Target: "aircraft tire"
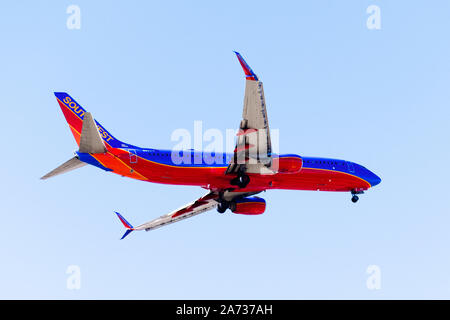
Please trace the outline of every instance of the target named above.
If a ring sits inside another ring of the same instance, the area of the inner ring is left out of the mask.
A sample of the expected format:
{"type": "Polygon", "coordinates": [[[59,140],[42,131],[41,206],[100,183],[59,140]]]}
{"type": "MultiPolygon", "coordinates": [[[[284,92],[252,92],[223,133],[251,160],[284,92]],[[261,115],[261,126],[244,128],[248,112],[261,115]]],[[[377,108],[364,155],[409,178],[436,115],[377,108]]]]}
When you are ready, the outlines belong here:
{"type": "Polygon", "coordinates": [[[243,176],[239,176],[238,179],[239,184],[237,185],[241,188],[244,188],[249,184],[250,180],[249,176],[247,175],[241,175],[243,176]]]}
{"type": "Polygon", "coordinates": [[[220,202],[218,206],[217,207],[217,211],[220,213],[224,213],[228,208],[228,204],[224,202],[220,202]]]}

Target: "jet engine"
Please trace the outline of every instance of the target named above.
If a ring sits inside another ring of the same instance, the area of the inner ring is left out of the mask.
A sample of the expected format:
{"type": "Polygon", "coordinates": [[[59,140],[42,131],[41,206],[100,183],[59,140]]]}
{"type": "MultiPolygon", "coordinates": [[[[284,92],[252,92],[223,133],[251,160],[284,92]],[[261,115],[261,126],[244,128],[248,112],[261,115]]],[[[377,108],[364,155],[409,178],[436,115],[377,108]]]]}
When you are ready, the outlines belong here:
{"type": "Polygon", "coordinates": [[[231,203],[230,208],[232,212],[237,214],[252,215],[258,215],[264,213],[266,207],[266,203],[264,199],[257,197],[244,197],[246,198],[242,198],[236,199],[231,203]]]}

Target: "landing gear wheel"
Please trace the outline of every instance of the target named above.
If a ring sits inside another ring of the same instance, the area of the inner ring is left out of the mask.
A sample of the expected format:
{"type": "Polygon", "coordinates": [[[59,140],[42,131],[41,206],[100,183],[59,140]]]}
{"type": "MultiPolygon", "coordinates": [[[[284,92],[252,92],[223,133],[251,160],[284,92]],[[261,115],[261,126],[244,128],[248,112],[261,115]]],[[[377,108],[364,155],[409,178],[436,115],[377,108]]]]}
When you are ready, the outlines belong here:
{"type": "Polygon", "coordinates": [[[249,176],[247,175],[243,175],[238,177],[238,185],[240,188],[244,188],[249,184],[250,180],[249,176]]]}
{"type": "Polygon", "coordinates": [[[221,202],[218,204],[217,211],[222,214],[223,213],[228,209],[229,205],[227,202],[221,202]]]}
{"type": "Polygon", "coordinates": [[[237,177],[232,179],[231,178],[230,184],[233,185],[237,186],[239,183],[239,178],[237,177]]]}
{"type": "Polygon", "coordinates": [[[353,195],[351,199],[352,202],[355,203],[359,200],[359,197],[357,195],[353,195]]]}
{"type": "Polygon", "coordinates": [[[248,184],[250,181],[250,177],[247,175],[239,175],[231,180],[230,183],[231,185],[235,185],[239,187],[240,188],[245,188],[248,184]]]}

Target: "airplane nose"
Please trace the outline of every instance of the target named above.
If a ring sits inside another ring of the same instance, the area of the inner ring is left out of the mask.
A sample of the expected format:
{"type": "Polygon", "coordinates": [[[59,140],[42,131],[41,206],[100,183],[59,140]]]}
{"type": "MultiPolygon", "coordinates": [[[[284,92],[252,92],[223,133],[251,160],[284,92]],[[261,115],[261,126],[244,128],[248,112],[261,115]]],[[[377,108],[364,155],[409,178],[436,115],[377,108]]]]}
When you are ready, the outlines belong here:
{"type": "Polygon", "coordinates": [[[360,165],[355,165],[356,169],[357,169],[356,172],[365,180],[369,183],[371,187],[373,187],[381,183],[381,178],[374,173],[368,169],[360,165]]]}
{"type": "Polygon", "coordinates": [[[369,177],[368,181],[371,185],[372,187],[377,185],[381,182],[381,178],[375,174],[371,172],[370,176],[369,177]]]}

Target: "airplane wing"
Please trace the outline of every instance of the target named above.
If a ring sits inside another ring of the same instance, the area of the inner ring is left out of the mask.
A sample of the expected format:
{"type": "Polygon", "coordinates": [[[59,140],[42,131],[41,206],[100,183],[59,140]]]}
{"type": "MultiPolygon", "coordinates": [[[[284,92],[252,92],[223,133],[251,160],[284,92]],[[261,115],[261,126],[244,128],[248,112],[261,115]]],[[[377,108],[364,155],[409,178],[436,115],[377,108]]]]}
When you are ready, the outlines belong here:
{"type": "Polygon", "coordinates": [[[120,214],[116,212],[119,218],[127,230],[122,239],[126,237],[131,231],[138,230],[143,230],[148,231],[188,218],[213,209],[218,205],[219,194],[212,191],[198,199],[172,212],[138,226],[134,227],[123,218],[120,214]]]}
{"type": "MultiPolygon", "coordinates": [[[[239,129],[236,147],[234,151],[234,156],[226,170],[226,174],[241,174],[246,173],[269,174],[273,174],[272,167],[272,150],[263,86],[256,75],[238,52],[235,52],[246,76],[246,81],[243,114],[239,129]]],[[[251,192],[242,192],[230,190],[212,190],[202,197],[172,212],[138,226],[134,227],[122,216],[116,212],[119,218],[125,227],[126,231],[122,238],[123,239],[131,232],[135,230],[145,230],[147,231],[188,218],[215,208],[223,201],[231,201],[238,197],[243,197],[259,193],[261,191],[251,192]]]]}
{"type": "Polygon", "coordinates": [[[116,212],[117,216],[125,227],[126,231],[121,239],[125,238],[130,232],[137,230],[142,230],[149,231],[172,223],[180,221],[185,219],[216,208],[221,200],[219,200],[220,198],[226,201],[231,201],[236,198],[250,196],[258,193],[261,191],[245,192],[238,192],[227,190],[213,190],[198,199],[172,212],[150,221],[135,227],[132,226],[120,213],[116,212]]]}
{"type": "Polygon", "coordinates": [[[274,172],[270,168],[272,164],[272,159],[271,155],[272,149],[266,106],[263,88],[263,84],[238,52],[235,52],[246,76],[246,84],[242,119],[239,128],[234,156],[226,170],[226,174],[242,173],[246,172],[248,173],[271,174],[274,172]]]}

